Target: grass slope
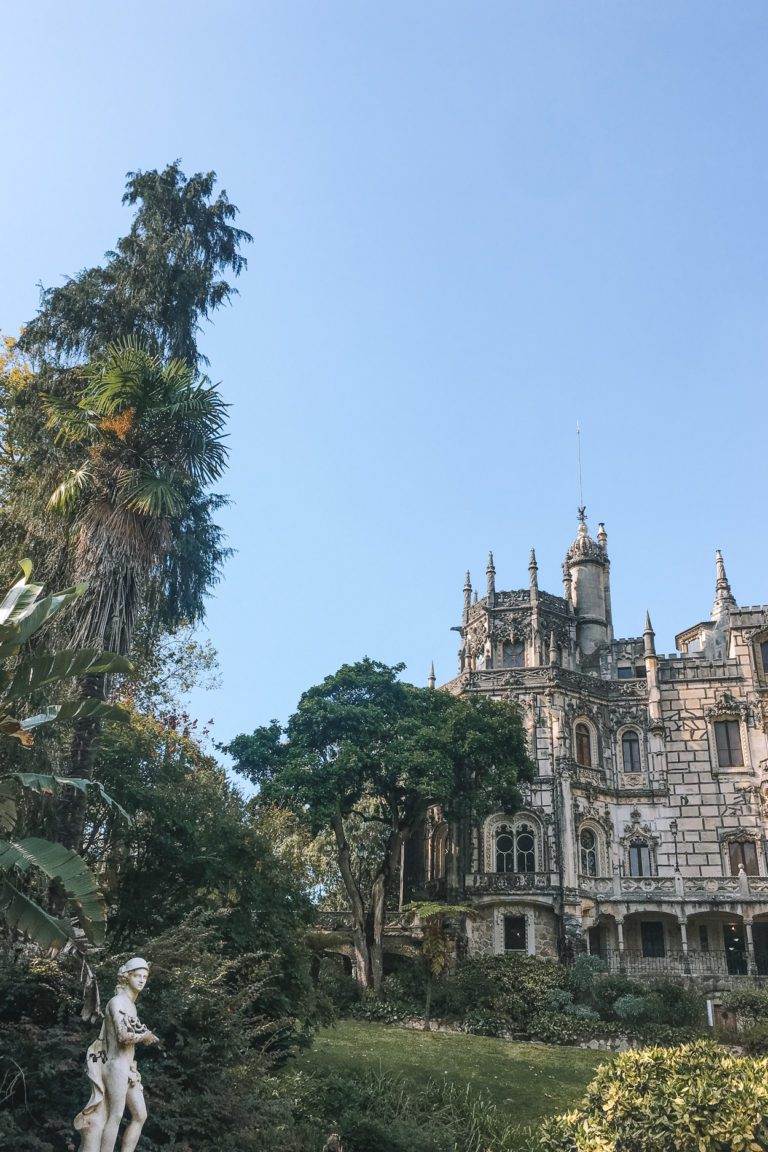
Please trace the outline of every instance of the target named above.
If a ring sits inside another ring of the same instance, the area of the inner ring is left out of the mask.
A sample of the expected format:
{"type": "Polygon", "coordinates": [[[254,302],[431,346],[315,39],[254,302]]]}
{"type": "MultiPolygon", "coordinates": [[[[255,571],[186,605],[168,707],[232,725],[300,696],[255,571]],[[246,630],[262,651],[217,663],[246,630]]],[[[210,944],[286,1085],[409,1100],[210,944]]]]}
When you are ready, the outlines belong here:
{"type": "Polygon", "coordinates": [[[462,1089],[468,1084],[475,1090],[483,1092],[509,1116],[509,1120],[524,1126],[536,1123],[545,1117],[568,1108],[582,1093],[598,1065],[606,1059],[605,1054],[587,1050],[522,1043],[518,1044],[496,1039],[458,1034],[429,1033],[376,1024],[345,1020],[320,1032],[312,1048],[298,1058],[298,1066],[313,1072],[329,1071],[358,1073],[381,1069],[423,1086],[429,1080],[446,1078],[462,1089]]]}

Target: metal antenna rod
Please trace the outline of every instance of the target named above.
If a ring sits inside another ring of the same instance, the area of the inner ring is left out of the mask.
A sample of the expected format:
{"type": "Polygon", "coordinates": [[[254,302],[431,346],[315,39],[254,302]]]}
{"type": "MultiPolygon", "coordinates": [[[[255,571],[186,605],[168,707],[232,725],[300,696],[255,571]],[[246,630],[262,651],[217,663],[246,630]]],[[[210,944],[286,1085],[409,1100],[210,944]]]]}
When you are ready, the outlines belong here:
{"type": "Polygon", "coordinates": [[[585,507],[583,497],[582,457],[581,450],[581,433],[580,424],[577,420],[576,430],[577,434],[577,470],[579,494],[579,516],[583,521],[585,513],[585,507]]]}

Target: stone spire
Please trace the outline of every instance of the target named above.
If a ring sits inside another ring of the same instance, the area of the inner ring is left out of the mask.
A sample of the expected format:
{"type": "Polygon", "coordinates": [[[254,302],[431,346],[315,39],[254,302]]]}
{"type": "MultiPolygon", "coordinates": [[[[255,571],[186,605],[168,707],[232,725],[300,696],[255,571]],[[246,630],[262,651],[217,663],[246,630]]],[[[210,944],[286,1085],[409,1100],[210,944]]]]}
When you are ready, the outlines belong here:
{"type": "Polygon", "coordinates": [[[436,684],[436,678],[434,665],[434,661],[431,661],[428,679],[428,688],[434,691],[436,684]]]}
{"type": "Polygon", "coordinates": [[[487,581],[487,596],[490,606],[493,606],[493,602],[495,597],[495,578],[496,572],[494,563],[493,552],[489,552],[486,571],[487,581]]]}
{"type": "Polygon", "coordinates": [[[549,648],[549,663],[550,667],[555,667],[557,664],[557,647],[555,637],[554,629],[550,631],[549,648]]]}
{"type": "Polygon", "coordinates": [[[717,622],[729,613],[730,609],[737,607],[727,576],[721,551],[717,548],[716,555],[716,586],[715,597],[711,614],[711,618],[717,622]]]}
{"type": "Polygon", "coordinates": [[[656,652],[655,647],[655,635],[648,610],[646,613],[645,625],[643,634],[644,644],[644,656],[655,656],[656,652]]]}
{"type": "Polygon", "coordinates": [[[535,549],[531,547],[529,565],[531,601],[538,599],[538,567],[536,558],[535,549]]]}
{"type": "Polygon", "coordinates": [[[607,553],[607,534],[604,522],[599,522],[598,527],[597,542],[602,549],[607,553]]]}
{"type": "Polygon", "coordinates": [[[464,621],[466,624],[469,611],[472,601],[472,586],[470,573],[467,569],[463,590],[464,600],[464,621]]]}

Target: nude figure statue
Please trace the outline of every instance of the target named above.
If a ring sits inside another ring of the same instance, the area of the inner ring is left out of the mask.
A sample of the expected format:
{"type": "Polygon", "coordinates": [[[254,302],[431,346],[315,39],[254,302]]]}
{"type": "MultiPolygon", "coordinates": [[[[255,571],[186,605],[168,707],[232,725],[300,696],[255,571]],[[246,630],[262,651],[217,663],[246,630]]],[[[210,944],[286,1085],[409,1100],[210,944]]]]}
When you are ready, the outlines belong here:
{"type": "Polygon", "coordinates": [[[149,976],[149,964],[143,958],[135,957],[122,965],[118,972],[115,994],[106,1007],[103,1025],[98,1039],[89,1047],[86,1058],[86,1071],[91,1084],[91,1098],[75,1119],[74,1126],[81,1134],[80,1152],[114,1152],[120,1123],[127,1105],[130,1116],[120,1147],[120,1152],[134,1152],[147,1116],[141,1080],[134,1057],[136,1044],[150,1045],[159,1043],[158,1038],[137,1019],[135,1004],[149,976]]]}

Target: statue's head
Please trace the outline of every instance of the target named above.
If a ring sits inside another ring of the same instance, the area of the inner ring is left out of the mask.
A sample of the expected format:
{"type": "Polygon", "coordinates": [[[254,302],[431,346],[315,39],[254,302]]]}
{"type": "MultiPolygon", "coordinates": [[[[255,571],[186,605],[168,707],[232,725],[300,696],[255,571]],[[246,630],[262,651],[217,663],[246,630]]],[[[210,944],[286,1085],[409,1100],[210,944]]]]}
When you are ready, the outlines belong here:
{"type": "Polygon", "coordinates": [[[120,967],[117,974],[117,984],[116,993],[129,988],[137,994],[141,992],[147,981],[149,974],[149,963],[141,957],[134,957],[120,967]]]}

